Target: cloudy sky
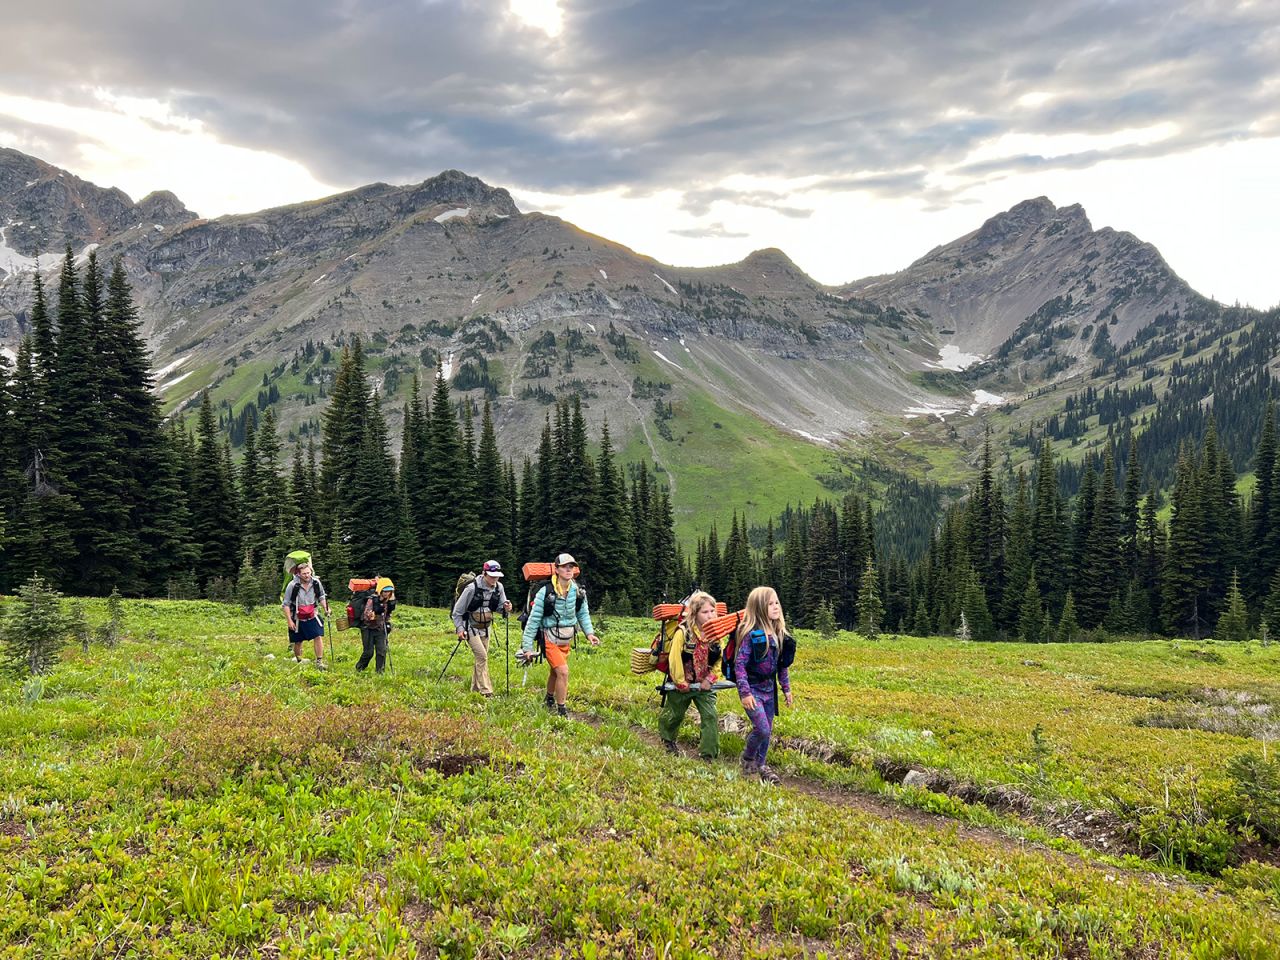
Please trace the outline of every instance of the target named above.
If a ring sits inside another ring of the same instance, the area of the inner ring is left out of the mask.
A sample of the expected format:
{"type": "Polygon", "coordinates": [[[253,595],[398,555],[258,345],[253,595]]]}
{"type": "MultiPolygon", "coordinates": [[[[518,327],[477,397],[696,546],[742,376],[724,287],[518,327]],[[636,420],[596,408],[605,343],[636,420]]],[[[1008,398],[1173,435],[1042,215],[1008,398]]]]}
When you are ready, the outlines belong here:
{"type": "Polygon", "coordinates": [[[190,0],[43,0],[6,6],[0,74],[0,146],[12,146],[138,198],[153,189],[170,188],[203,216],[240,212],[332,193],[371,181],[412,182],[455,167],[510,189],[522,208],[549,211],[669,263],[699,265],[732,261],[759,247],[780,246],[817,279],[833,284],[896,269],[1024,198],[1047,194],[1058,206],[1081,202],[1095,225],[1124,229],[1156,244],[1174,268],[1204,294],[1268,307],[1280,300],[1280,2],[1199,0],[789,0],[190,0]]]}

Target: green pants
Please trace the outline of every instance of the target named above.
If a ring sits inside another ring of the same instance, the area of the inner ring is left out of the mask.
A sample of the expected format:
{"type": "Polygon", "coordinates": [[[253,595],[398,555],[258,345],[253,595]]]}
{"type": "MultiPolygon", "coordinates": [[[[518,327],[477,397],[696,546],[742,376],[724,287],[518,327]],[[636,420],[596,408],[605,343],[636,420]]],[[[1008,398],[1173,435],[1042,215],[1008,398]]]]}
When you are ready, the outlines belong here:
{"type": "Polygon", "coordinates": [[[659,718],[659,734],[665,740],[676,741],[678,731],[691,704],[695,706],[700,718],[700,754],[705,757],[717,757],[719,753],[718,734],[718,720],[716,702],[716,690],[704,691],[695,687],[686,693],[677,691],[666,694],[666,701],[659,718]]]}

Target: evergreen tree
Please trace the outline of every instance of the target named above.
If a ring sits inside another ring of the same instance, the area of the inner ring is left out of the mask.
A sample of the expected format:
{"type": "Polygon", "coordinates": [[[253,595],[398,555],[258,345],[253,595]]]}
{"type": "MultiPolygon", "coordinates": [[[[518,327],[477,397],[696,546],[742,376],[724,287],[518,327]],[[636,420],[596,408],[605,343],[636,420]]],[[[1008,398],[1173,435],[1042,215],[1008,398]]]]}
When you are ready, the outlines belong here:
{"type": "Polygon", "coordinates": [[[1050,608],[1056,610],[1061,606],[1063,589],[1067,571],[1063,563],[1064,546],[1056,461],[1053,456],[1051,440],[1046,436],[1041,443],[1035,480],[1035,496],[1032,523],[1032,558],[1043,593],[1050,608]]]}
{"type": "Polygon", "coordinates": [[[57,662],[59,651],[70,638],[72,627],[62,609],[61,594],[38,575],[33,575],[18,589],[18,601],[10,610],[0,627],[0,643],[3,647],[5,669],[18,676],[37,675],[49,672],[57,662]]]}
{"type": "Polygon", "coordinates": [[[1041,642],[1044,638],[1045,619],[1039,587],[1033,570],[1024,586],[1022,604],[1019,614],[1018,631],[1023,641],[1031,643],[1041,642]]]}
{"type": "Polygon", "coordinates": [[[1128,452],[1121,520],[1121,560],[1127,575],[1131,576],[1136,573],[1139,557],[1139,528],[1142,503],[1142,473],[1136,437],[1131,436],[1128,452]]]}
{"type": "Polygon", "coordinates": [[[970,567],[966,572],[961,603],[961,608],[973,639],[977,641],[988,641],[994,639],[994,623],[987,605],[987,594],[977,573],[970,567]]]}
{"type": "Polygon", "coordinates": [[[878,575],[872,558],[867,556],[860,582],[858,596],[858,631],[864,636],[871,638],[878,636],[881,628],[884,608],[880,596],[878,575]]]}
{"type": "Polygon", "coordinates": [[[910,631],[913,636],[926,637],[932,635],[933,629],[926,598],[922,595],[917,601],[910,631]]]}
{"type": "Polygon", "coordinates": [[[780,569],[777,556],[773,521],[771,517],[767,522],[765,542],[761,558],[761,582],[766,585],[775,586],[775,591],[780,575],[780,569]]]}
{"type": "Polygon", "coordinates": [[[1219,639],[1236,642],[1243,642],[1249,638],[1249,617],[1245,600],[1241,590],[1238,571],[1233,572],[1226,600],[1226,610],[1219,619],[1216,632],[1219,639]]]}
{"type": "Polygon", "coordinates": [[[1273,576],[1263,610],[1263,618],[1269,629],[1269,633],[1274,637],[1280,637],[1280,568],[1273,576]]]}
{"type": "Polygon", "coordinates": [[[787,529],[787,537],[781,565],[782,569],[782,581],[776,588],[787,617],[798,624],[804,622],[805,611],[803,607],[803,578],[805,559],[805,546],[801,524],[796,517],[792,517],[787,529]]]}
{"type": "Polygon", "coordinates": [[[138,551],[128,532],[126,492],[120,456],[113,447],[112,425],[101,420],[117,374],[102,362],[104,317],[102,280],[95,253],[90,255],[81,291],[69,247],[60,282],[56,376],[48,391],[55,410],[53,445],[63,481],[62,490],[80,507],[70,528],[73,542],[73,566],[67,587],[78,594],[105,595],[118,583],[131,583],[138,551]]]}
{"type": "Polygon", "coordinates": [[[428,538],[421,546],[426,569],[429,596],[433,603],[445,603],[451,599],[457,578],[463,572],[476,566],[474,553],[479,535],[479,510],[474,493],[473,477],[466,466],[466,451],[442,369],[438,368],[433,391],[426,455],[430,468],[425,489],[434,514],[428,538]]]}
{"type": "Polygon", "coordinates": [[[353,519],[347,541],[353,567],[362,571],[392,575],[397,558],[397,531],[393,528],[401,521],[400,500],[396,490],[394,465],[391,460],[385,422],[378,396],[374,395],[368,404],[360,458],[354,476],[345,488],[353,519]]]}
{"type": "Polygon", "coordinates": [[[631,611],[634,603],[649,598],[632,596],[634,585],[632,578],[638,562],[629,508],[626,502],[624,478],[615,465],[613,448],[607,419],[602,427],[600,453],[596,466],[597,509],[595,523],[595,533],[602,547],[593,578],[601,597],[608,593],[619,610],[631,611]]]}
{"type": "Polygon", "coordinates": [[[653,585],[662,596],[682,596],[684,588],[681,584],[682,570],[678,561],[670,496],[666,488],[659,488],[654,496],[649,538],[654,579],[653,585]]]}
{"type": "Polygon", "coordinates": [[[231,578],[235,576],[240,562],[237,523],[238,514],[230,469],[221,449],[212,403],[207,390],[202,393],[197,425],[196,468],[193,472],[191,500],[192,510],[192,539],[199,552],[199,571],[201,583],[206,585],[214,578],[231,578]]]}
{"type": "MultiPolygon", "coordinates": [[[[838,538],[836,514],[826,502],[820,500],[815,502],[810,514],[809,533],[803,575],[803,590],[802,607],[809,614],[798,623],[810,624],[823,604],[836,605],[839,601],[840,571],[837,558],[838,538]]],[[[859,588],[859,598],[865,581],[865,562],[859,588]]],[[[882,623],[883,607],[881,603],[877,625],[882,623]]],[[[877,580],[876,591],[878,595],[879,589],[877,580]]]]}
{"type": "Polygon", "coordinates": [[[1021,611],[1025,603],[1026,583],[1033,578],[1032,565],[1032,514],[1029,481],[1024,471],[1019,470],[1013,508],[1008,523],[1008,542],[1004,604],[997,622],[1001,628],[1010,632],[1020,632],[1021,611]]]}
{"type": "Polygon", "coordinates": [[[498,559],[500,563],[511,553],[509,514],[510,509],[503,465],[500,460],[490,405],[487,399],[483,407],[481,431],[477,455],[476,476],[478,482],[477,503],[482,505],[479,518],[480,529],[476,549],[482,557],[480,562],[490,558],[498,559]]]}
{"type": "Polygon", "coordinates": [[[1072,592],[1068,590],[1064,603],[1056,634],[1056,641],[1065,643],[1074,642],[1078,639],[1080,628],[1076,616],[1074,598],[1072,592]]]}
{"type": "Polygon", "coordinates": [[[1261,599],[1266,596],[1268,586],[1280,561],[1280,555],[1275,548],[1280,542],[1280,531],[1273,530],[1273,521],[1280,512],[1277,507],[1280,492],[1277,488],[1277,446],[1274,405],[1269,403],[1265,407],[1264,417],[1254,461],[1256,483],[1250,511],[1249,542],[1251,561],[1247,585],[1253,598],[1261,599]]]}
{"type": "Polygon", "coordinates": [[[352,533],[357,519],[352,508],[348,487],[354,482],[362,455],[370,394],[361,343],[357,335],[343,350],[323,421],[319,491],[322,513],[338,518],[344,537],[352,533]]]}
{"type": "Polygon", "coordinates": [[[705,551],[706,555],[704,589],[717,598],[728,598],[728,584],[720,549],[717,528],[713,520],[711,525],[706,544],[705,551]]]}
{"type": "Polygon", "coordinates": [[[397,489],[397,520],[394,535],[394,566],[397,597],[403,602],[415,605],[425,605],[427,601],[427,586],[425,564],[419,544],[416,530],[410,516],[411,509],[406,489],[402,486],[397,489]]]}
{"type": "Polygon", "coordinates": [[[1121,543],[1121,514],[1116,498],[1114,459],[1109,448],[1104,455],[1103,474],[1093,499],[1076,590],[1078,613],[1082,623],[1089,627],[1097,626],[1104,619],[1116,590],[1116,582],[1127,582],[1127,569],[1122,580],[1121,543]]]}

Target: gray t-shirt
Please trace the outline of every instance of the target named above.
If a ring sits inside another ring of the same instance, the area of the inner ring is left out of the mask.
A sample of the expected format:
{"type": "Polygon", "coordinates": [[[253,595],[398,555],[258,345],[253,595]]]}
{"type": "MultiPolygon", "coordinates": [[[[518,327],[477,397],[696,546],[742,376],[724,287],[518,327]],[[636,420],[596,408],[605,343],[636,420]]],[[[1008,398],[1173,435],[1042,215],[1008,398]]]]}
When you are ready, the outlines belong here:
{"type": "Polygon", "coordinates": [[[318,578],[313,577],[309,587],[304,587],[300,579],[295,576],[286,589],[282,606],[282,610],[291,611],[295,602],[298,607],[309,605],[318,607],[325,596],[324,588],[318,578]]]}

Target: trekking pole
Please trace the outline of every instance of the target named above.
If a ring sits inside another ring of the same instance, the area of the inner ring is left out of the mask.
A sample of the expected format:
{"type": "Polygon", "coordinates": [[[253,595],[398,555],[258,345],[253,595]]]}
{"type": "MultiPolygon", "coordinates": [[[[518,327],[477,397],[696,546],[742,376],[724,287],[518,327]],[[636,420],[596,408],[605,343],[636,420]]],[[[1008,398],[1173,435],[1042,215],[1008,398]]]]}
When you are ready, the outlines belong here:
{"type": "Polygon", "coordinates": [[[454,656],[457,652],[463,640],[463,637],[459,637],[454,648],[441,671],[437,679],[437,683],[441,682],[454,656]]]}
{"type": "Polygon", "coordinates": [[[383,619],[384,643],[384,647],[386,650],[387,668],[391,673],[394,670],[389,642],[389,633],[387,619],[387,615],[384,614],[383,619]]]}
{"type": "Polygon", "coordinates": [[[505,638],[505,656],[506,678],[506,695],[510,694],[510,660],[509,637],[509,614],[504,611],[505,638]]]}

